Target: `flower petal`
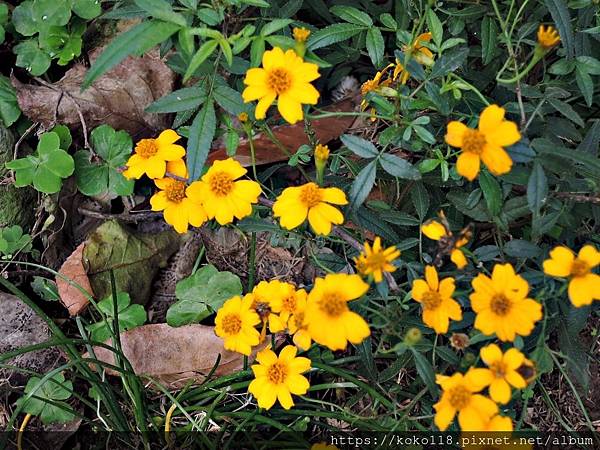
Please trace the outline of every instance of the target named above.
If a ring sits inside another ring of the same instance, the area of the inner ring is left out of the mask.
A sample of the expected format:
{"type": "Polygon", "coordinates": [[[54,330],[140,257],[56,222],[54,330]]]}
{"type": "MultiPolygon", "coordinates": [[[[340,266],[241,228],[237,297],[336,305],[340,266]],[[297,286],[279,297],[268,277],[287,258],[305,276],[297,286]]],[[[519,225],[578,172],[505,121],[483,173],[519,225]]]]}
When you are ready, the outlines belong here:
{"type": "Polygon", "coordinates": [[[480,170],[480,158],[477,154],[469,152],[462,152],[458,157],[456,167],[458,173],[466,178],[470,181],[474,180],[477,176],[480,170]]]}
{"type": "Polygon", "coordinates": [[[468,127],[464,123],[456,121],[451,121],[447,126],[447,132],[445,136],[445,140],[448,145],[455,147],[461,148],[463,143],[463,136],[468,127]]]}

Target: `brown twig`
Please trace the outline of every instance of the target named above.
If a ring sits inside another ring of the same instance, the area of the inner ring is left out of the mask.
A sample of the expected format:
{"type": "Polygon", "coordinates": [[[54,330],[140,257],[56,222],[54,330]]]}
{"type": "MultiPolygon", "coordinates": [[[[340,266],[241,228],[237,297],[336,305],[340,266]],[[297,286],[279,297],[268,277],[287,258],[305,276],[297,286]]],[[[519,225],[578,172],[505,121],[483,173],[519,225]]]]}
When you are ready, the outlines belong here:
{"type": "Polygon", "coordinates": [[[130,223],[135,223],[143,221],[154,218],[160,217],[162,213],[158,212],[151,211],[136,213],[132,214],[128,212],[119,214],[105,213],[84,208],[81,207],[77,209],[79,213],[85,216],[103,220],[117,220],[130,223]]]}
{"type": "Polygon", "coordinates": [[[585,203],[600,204],[600,195],[594,195],[582,193],[572,192],[557,192],[552,194],[554,197],[566,199],[571,200],[578,203],[585,203]]]}

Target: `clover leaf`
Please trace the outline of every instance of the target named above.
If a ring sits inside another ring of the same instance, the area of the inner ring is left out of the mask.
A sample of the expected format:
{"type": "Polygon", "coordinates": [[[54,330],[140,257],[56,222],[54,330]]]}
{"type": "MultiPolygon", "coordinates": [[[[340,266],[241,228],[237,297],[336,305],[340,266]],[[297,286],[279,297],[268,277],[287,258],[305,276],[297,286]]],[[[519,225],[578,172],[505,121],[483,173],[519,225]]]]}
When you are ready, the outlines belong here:
{"type": "Polygon", "coordinates": [[[58,373],[49,379],[44,381],[41,378],[35,377],[30,378],[25,388],[25,396],[17,400],[17,405],[21,407],[25,413],[40,417],[43,424],[59,423],[63,423],[71,421],[75,418],[75,412],[64,400],[70,399],[73,389],[72,381],[65,381],[63,373],[58,373]],[[28,399],[27,394],[34,392],[28,399]]]}
{"type": "MultiPolygon", "coordinates": [[[[118,313],[119,331],[125,331],[142,325],[146,322],[147,318],[146,312],[143,306],[138,304],[130,305],[131,301],[129,294],[122,292],[117,294],[117,307],[118,313]]],[[[91,335],[91,339],[95,341],[104,342],[110,338],[114,316],[114,303],[112,295],[98,303],[98,309],[102,311],[109,319],[86,326],[91,335]]]]}
{"type": "Polygon", "coordinates": [[[101,125],[91,132],[91,145],[95,153],[93,157],[88,151],[80,150],[75,155],[75,172],[79,189],[84,195],[93,196],[105,194],[118,195],[129,195],[133,192],[134,180],[128,180],[120,173],[119,168],[125,164],[132,151],[132,139],[125,131],[116,131],[108,125],[101,125]]]}
{"type": "Polygon", "coordinates": [[[25,252],[29,252],[32,247],[31,236],[28,234],[23,234],[23,230],[18,224],[13,226],[0,229],[0,253],[7,256],[13,256],[17,251],[25,252]]]}
{"type": "Polygon", "coordinates": [[[234,296],[241,295],[243,289],[239,277],[230,272],[219,272],[213,265],[206,265],[192,275],[178,282],[176,286],[176,296],[179,301],[172,305],[167,312],[167,321],[170,326],[181,326],[193,323],[197,323],[209,316],[222,306],[225,301],[234,296]]]}
{"type": "Polygon", "coordinates": [[[50,66],[51,62],[50,56],[43,50],[39,47],[38,42],[34,39],[29,39],[18,44],[13,49],[17,56],[16,65],[19,67],[23,67],[33,75],[38,76],[46,72],[50,66]]]}
{"type": "Polygon", "coordinates": [[[6,127],[10,126],[21,116],[21,111],[18,105],[15,89],[11,84],[9,78],[0,75],[0,118],[6,127]]]}
{"type": "Polygon", "coordinates": [[[60,138],[58,134],[54,132],[47,132],[42,135],[39,140],[36,152],[32,155],[6,163],[6,168],[16,171],[16,179],[15,186],[20,187],[27,186],[33,184],[34,188],[41,192],[50,194],[58,192],[62,185],[62,179],[69,177],[74,172],[74,162],[72,157],[65,151],[60,148],[60,138]]]}
{"type": "Polygon", "coordinates": [[[5,3],[0,3],[0,44],[4,42],[5,38],[5,28],[4,28],[8,21],[8,7],[5,3]]]}

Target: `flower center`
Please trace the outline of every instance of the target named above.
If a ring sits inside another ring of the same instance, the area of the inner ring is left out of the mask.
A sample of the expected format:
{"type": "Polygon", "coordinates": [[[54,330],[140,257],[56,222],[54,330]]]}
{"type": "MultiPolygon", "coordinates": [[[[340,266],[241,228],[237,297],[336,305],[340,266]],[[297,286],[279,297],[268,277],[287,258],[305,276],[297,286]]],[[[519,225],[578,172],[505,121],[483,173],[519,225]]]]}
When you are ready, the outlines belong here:
{"type": "Polygon", "coordinates": [[[308,208],[314,207],[319,204],[322,200],[322,194],[318,186],[314,183],[309,183],[304,186],[300,195],[300,201],[308,208]]]}
{"type": "Polygon", "coordinates": [[[223,317],[222,323],[222,327],[226,334],[233,335],[237,334],[241,331],[242,327],[242,320],[238,314],[229,314],[223,317]]]}
{"type": "Polygon", "coordinates": [[[493,313],[499,316],[506,316],[510,312],[511,308],[511,301],[503,294],[497,294],[491,299],[490,306],[493,313]]]}
{"type": "Polygon", "coordinates": [[[291,85],[291,78],[290,74],[288,70],[283,68],[276,68],[269,71],[267,78],[267,84],[271,90],[275,91],[278,95],[284,93],[290,89],[291,85]]]}
{"type": "Polygon", "coordinates": [[[477,130],[473,129],[467,129],[464,134],[463,138],[463,142],[462,149],[467,152],[478,154],[478,155],[482,153],[486,142],[486,138],[482,133],[477,130]]]}
{"type": "Polygon", "coordinates": [[[371,92],[375,90],[379,87],[379,80],[371,79],[373,80],[368,80],[364,82],[361,86],[361,93],[364,97],[368,92],[371,92]]]}
{"type": "Polygon", "coordinates": [[[297,304],[295,296],[291,295],[284,298],[283,297],[282,304],[282,309],[289,312],[293,312],[296,308],[297,304]]]}
{"type": "Polygon", "coordinates": [[[570,272],[573,277],[582,277],[586,275],[590,272],[590,266],[584,261],[580,259],[575,259],[572,264],[570,272]]]}
{"type": "Polygon", "coordinates": [[[268,318],[272,311],[271,310],[270,303],[257,300],[255,300],[252,305],[252,309],[254,309],[259,316],[263,322],[268,318]]]}
{"type": "Polygon", "coordinates": [[[292,317],[294,321],[295,326],[299,329],[303,328],[304,324],[304,312],[296,312],[292,317]]]}
{"type": "Polygon", "coordinates": [[[286,365],[279,362],[277,362],[270,366],[267,372],[267,377],[270,382],[274,384],[282,384],[285,380],[287,376],[288,372],[286,365]]]}
{"type": "Polygon", "coordinates": [[[471,397],[471,392],[463,386],[457,386],[450,389],[449,394],[449,401],[452,407],[458,410],[462,410],[463,408],[467,407],[470,401],[471,397]]]}
{"type": "Polygon", "coordinates": [[[186,197],[185,190],[186,192],[186,185],[183,181],[173,180],[172,181],[165,190],[166,194],[168,200],[172,202],[179,203],[186,197]]]}
{"type": "Polygon", "coordinates": [[[383,270],[383,269],[387,263],[386,255],[382,252],[373,253],[367,257],[366,265],[373,270],[383,270]]]}
{"type": "Polygon", "coordinates": [[[209,182],[209,185],[211,190],[215,195],[223,197],[228,195],[232,190],[234,186],[234,181],[231,176],[227,173],[223,171],[219,171],[211,175],[209,182]]]}
{"type": "Polygon", "coordinates": [[[158,148],[156,144],[154,139],[141,139],[137,144],[135,150],[137,154],[144,158],[149,158],[153,156],[158,152],[158,148]]]}
{"type": "Polygon", "coordinates": [[[438,308],[442,303],[442,299],[438,291],[430,291],[424,293],[421,303],[422,303],[424,309],[429,310],[434,310],[438,308]]]}
{"type": "Polygon", "coordinates": [[[493,373],[496,378],[504,378],[506,374],[507,370],[506,371],[506,366],[502,361],[498,361],[493,363],[489,366],[490,369],[493,373]]]}
{"type": "Polygon", "coordinates": [[[333,318],[338,317],[348,310],[347,302],[336,293],[328,293],[323,296],[319,302],[319,306],[322,311],[329,316],[333,318]]]}

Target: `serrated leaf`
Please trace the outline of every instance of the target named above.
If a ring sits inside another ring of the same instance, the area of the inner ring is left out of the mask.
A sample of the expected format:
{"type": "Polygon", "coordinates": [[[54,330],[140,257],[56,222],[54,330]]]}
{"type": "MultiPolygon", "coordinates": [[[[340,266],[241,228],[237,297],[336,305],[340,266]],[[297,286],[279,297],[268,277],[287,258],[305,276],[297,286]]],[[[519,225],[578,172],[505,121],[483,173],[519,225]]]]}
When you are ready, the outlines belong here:
{"type": "Polygon", "coordinates": [[[340,138],[343,144],[356,155],[365,158],[372,158],[378,156],[379,152],[373,143],[357,136],[344,134],[340,138]]]}
{"type": "Polygon", "coordinates": [[[219,44],[219,41],[215,39],[204,42],[197,51],[192,58],[186,71],[183,80],[184,82],[188,80],[192,77],[201,64],[209,58],[219,44]]]}
{"type": "Polygon", "coordinates": [[[307,44],[307,48],[313,51],[320,48],[344,41],[354,36],[364,30],[365,28],[353,24],[345,23],[338,24],[334,24],[317,31],[310,36],[307,44]]]}
{"type": "Polygon", "coordinates": [[[366,45],[369,56],[374,66],[376,67],[380,66],[383,59],[385,47],[384,39],[378,27],[372,27],[367,30],[366,37],[366,45]]]}
{"type": "Polygon", "coordinates": [[[371,17],[366,13],[352,6],[347,6],[337,5],[330,8],[331,13],[337,16],[343,20],[360,26],[371,27],[373,24],[371,17]]]}
{"type": "Polygon", "coordinates": [[[236,116],[247,110],[242,97],[239,91],[235,90],[224,84],[217,84],[213,91],[214,100],[226,111],[236,116]]]}
{"type": "Polygon", "coordinates": [[[149,113],[168,113],[192,110],[198,107],[205,101],[207,96],[205,88],[200,85],[193,87],[189,87],[180,89],[160,98],[147,107],[145,111],[149,113]]]}
{"type": "Polygon", "coordinates": [[[541,164],[536,161],[534,164],[531,174],[528,181],[527,190],[527,199],[530,210],[535,214],[539,213],[541,207],[542,207],[546,200],[548,192],[548,184],[546,175],[541,164]]]}
{"type": "Polygon", "coordinates": [[[410,347],[414,360],[417,371],[421,380],[423,380],[433,398],[434,397],[435,399],[438,395],[438,388],[435,381],[435,371],[433,367],[427,358],[421,353],[412,347],[410,347]]]}
{"type": "Polygon", "coordinates": [[[429,209],[430,202],[429,195],[425,187],[422,182],[414,183],[410,191],[411,199],[416,212],[422,222],[426,216],[429,209]]]}
{"type": "Polygon", "coordinates": [[[260,34],[265,37],[270,35],[286,27],[294,21],[290,19],[276,19],[270,21],[261,28],[260,34]]]}
{"type": "Polygon", "coordinates": [[[349,193],[350,201],[349,210],[356,210],[365,201],[374,185],[376,177],[377,161],[373,160],[366,165],[358,174],[353,182],[349,193]]]}
{"type": "Polygon", "coordinates": [[[496,49],[497,37],[499,32],[495,20],[488,16],[483,18],[481,28],[481,38],[482,56],[483,64],[487,66],[492,59],[496,49]]]}
{"type": "Polygon", "coordinates": [[[564,0],[543,0],[552,17],[560,36],[561,42],[566,51],[568,58],[572,58],[574,55],[574,37],[571,23],[571,19],[566,1],[564,0]]]}
{"type": "Polygon", "coordinates": [[[464,63],[469,53],[469,47],[463,48],[455,49],[444,54],[434,63],[429,79],[433,79],[441,77],[453,71],[454,71],[464,63]]]}
{"type": "Polygon", "coordinates": [[[433,42],[439,47],[442,43],[443,31],[442,23],[441,22],[433,10],[434,9],[428,9],[426,15],[426,20],[428,28],[432,35],[433,42]]]}
{"type": "Polygon", "coordinates": [[[118,64],[129,55],[141,54],[158,44],[162,42],[178,31],[180,27],[176,24],[155,20],[141,22],[130,29],[114,38],[92,65],[86,75],[82,84],[82,91],[88,87],[99,77],[118,64]]]}
{"type": "Polygon", "coordinates": [[[579,67],[577,67],[575,71],[576,78],[576,82],[583,96],[588,107],[591,107],[593,102],[594,85],[591,77],[589,74],[579,67]]]}
{"type": "Polygon", "coordinates": [[[502,189],[496,178],[487,171],[481,171],[479,178],[479,183],[489,211],[493,216],[497,216],[500,212],[502,208],[502,189]]]}
{"type": "Polygon", "coordinates": [[[537,245],[529,241],[520,239],[513,239],[507,243],[504,247],[504,252],[509,256],[517,258],[534,258],[538,257],[541,253],[541,248],[537,245]]]}
{"type": "Polygon", "coordinates": [[[155,18],[158,19],[175,24],[181,27],[187,26],[187,21],[182,15],[174,11],[171,4],[164,0],[134,0],[136,5],[155,18]]]}
{"type": "Polygon", "coordinates": [[[383,169],[388,173],[393,176],[404,179],[415,180],[421,179],[421,174],[414,166],[407,161],[395,155],[389,154],[382,154],[379,161],[383,169]]]}
{"type": "Polygon", "coordinates": [[[196,116],[191,126],[188,140],[187,151],[187,162],[189,173],[189,177],[191,181],[197,180],[200,176],[208,155],[209,150],[216,131],[216,119],[213,102],[213,99],[209,97],[202,108],[196,116]]]}

